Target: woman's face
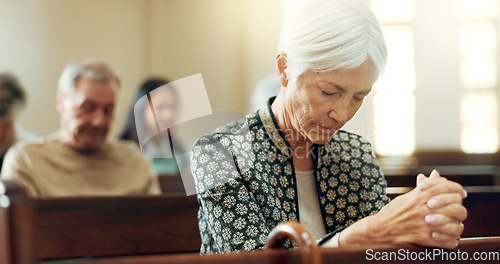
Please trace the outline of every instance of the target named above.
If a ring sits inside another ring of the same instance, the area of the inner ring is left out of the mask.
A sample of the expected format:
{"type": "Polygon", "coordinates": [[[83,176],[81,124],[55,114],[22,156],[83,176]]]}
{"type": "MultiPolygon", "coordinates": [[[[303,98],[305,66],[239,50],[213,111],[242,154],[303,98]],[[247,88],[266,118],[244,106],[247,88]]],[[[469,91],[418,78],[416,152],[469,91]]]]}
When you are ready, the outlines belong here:
{"type": "MultiPolygon", "coordinates": [[[[175,125],[176,120],[178,112],[178,104],[176,95],[169,89],[162,87],[164,88],[159,88],[150,93],[151,98],[152,102],[160,129],[162,131],[175,125]]],[[[151,131],[156,131],[156,124],[154,118],[151,114],[149,107],[145,107],[144,117],[146,121],[147,128],[151,131]]]]}
{"type": "Polygon", "coordinates": [[[369,94],[376,79],[374,65],[370,62],[366,62],[356,69],[342,70],[335,70],[328,72],[317,73],[309,70],[300,76],[295,80],[291,80],[285,90],[285,122],[290,124],[295,133],[291,133],[297,138],[287,140],[305,140],[317,144],[324,144],[330,141],[334,133],[342,127],[353,117],[362,104],[365,97],[369,94]]]}

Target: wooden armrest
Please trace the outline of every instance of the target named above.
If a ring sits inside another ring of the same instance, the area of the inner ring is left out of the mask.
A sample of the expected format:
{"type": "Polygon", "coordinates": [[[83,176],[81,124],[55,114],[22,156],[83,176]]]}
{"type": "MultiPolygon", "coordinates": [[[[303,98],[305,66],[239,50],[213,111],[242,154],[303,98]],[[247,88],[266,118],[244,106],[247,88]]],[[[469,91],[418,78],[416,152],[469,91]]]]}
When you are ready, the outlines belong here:
{"type": "Polygon", "coordinates": [[[294,221],[288,221],[279,224],[272,230],[268,237],[268,240],[264,248],[281,248],[286,240],[289,239],[293,240],[298,246],[301,255],[302,263],[307,264],[322,264],[322,258],[320,250],[318,246],[315,242],[312,236],[309,232],[303,225],[298,222],[294,221]]]}

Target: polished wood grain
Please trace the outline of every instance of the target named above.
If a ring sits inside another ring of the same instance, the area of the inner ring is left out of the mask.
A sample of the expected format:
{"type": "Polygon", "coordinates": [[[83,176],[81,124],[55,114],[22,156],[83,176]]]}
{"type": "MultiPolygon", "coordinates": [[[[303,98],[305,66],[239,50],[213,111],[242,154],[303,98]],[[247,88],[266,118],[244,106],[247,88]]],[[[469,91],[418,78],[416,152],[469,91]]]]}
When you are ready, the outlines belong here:
{"type": "Polygon", "coordinates": [[[273,248],[282,248],[283,244],[286,240],[291,239],[299,247],[299,251],[301,255],[301,259],[303,264],[322,264],[322,259],[321,254],[318,246],[310,233],[305,226],[296,221],[287,221],[279,224],[272,230],[268,236],[268,240],[265,246],[266,249],[273,248]]]}
{"type": "MultiPolygon", "coordinates": [[[[351,263],[437,263],[498,263],[499,259],[493,259],[478,261],[460,261],[445,258],[443,253],[467,254],[468,258],[472,258],[476,252],[487,252],[498,253],[500,248],[500,237],[481,237],[483,238],[465,239],[460,240],[459,245],[455,250],[446,250],[422,247],[414,245],[366,245],[352,246],[337,248],[321,248],[320,250],[324,263],[346,264],[351,263]],[[382,252],[402,252],[408,255],[421,253],[420,256],[424,256],[425,253],[431,252],[432,259],[403,260],[381,261],[369,260],[371,255],[366,252],[372,252],[372,256],[375,252],[384,253],[382,252]],[[442,255],[440,256],[436,255],[433,259],[432,257],[434,251],[442,255]]],[[[235,263],[242,264],[297,264],[302,263],[301,257],[299,252],[295,250],[275,249],[268,249],[259,251],[225,254],[206,255],[192,254],[177,254],[123,257],[113,258],[87,259],[83,259],[76,261],[66,261],[58,262],[57,264],[77,263],[80,264],[158,264],[162,263],[177,264],[196,264],[200,263],[209,264],[231,264],[235,263]]]]}
{"type": "Polygon", "coordinates": [[[89,256],[105,256],[139,254],[190,252],[199,252],[201,242],[198,228],[197,217],[198,204],[195,196],[173,195],[164,195],[160,196],[122,197],[92,197],[35,199],[37,220],[37,235],[36,240],[41,244],[37,255],[38,259],[50,259],[71,258],[89,256]]]}
{"type": "Polygon", "coordinates": [[[159,175],[159,181],[162,193],[169,194],[186,194],[182,178],[180,173],[176,173],[178,174],[165,174],[159,175]]]}
{"type": "Polygon", "coordinates": [[[383,168],[383,172],[389,187],[415,187],[416,183],[416,176],[421,173],[428,175],[435,169],[444,177],[448,179],[459,183],[464,186],[487,186],[500,185],[499,181],[500,175],[500,167],[489,165],[469,165],[465,166],[461,165],[456,165],[454,166],[421,166],[413,168],[409,168],[389,167],[383,168]]]}
{"type": "Polygon", "coordinates": [[[74,258],[169,253],[199,252],[201,243],[197,219],[198,204],[195,196],[176,195],[146,196],[88,197],[40,198],[36,199],[28,197],[25,192],[13,183],[0,181],[0,230],[6,230],[0,236],[0,259],[2,264],[25,263],[36,263],[40,260],[53,260],[74,258]]]}
{"type": "Polygon", "coordinates": [[[36,252],[35,231],[35,216],[33,210],[33,205],[32,200],[28,198],[26,192],[17,185],[13,183],[9,182],[0,181],[0,230],[3,232],[0,235],[0,259],[2,264],[34,263],[36,260],[36,256],[34,252],[36,252]]]}

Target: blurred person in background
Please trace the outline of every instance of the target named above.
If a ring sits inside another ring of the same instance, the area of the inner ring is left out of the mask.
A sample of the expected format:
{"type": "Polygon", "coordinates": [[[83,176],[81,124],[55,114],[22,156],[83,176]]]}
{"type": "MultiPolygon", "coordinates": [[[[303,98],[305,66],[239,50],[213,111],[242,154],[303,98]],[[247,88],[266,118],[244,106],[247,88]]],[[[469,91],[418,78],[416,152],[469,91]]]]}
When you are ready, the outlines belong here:
{"type": "Polygon", "coordinates": [[[120,140],[108,140],[108,133],[114,119],[115,107],[119,90],[120,82],[114,70],[103,62],[93,59],[86,59],[66,65],[59,80],[56,101],[56,108],[60,115],[60,130],[54,134],[46,136],[32,143],[20,142],[11,147],[6,156],[0,177],[4,180],[12,180],[19,184],[32,196],[44,197],[53,196],[89,196],[112,195],[134,195],[157,194],[161,193],[157,177],[148,161],[144,157],[135,144],[120,140]]]}
{"type": "Polygon", "coordinates": [[[26,103],[26,97],[25,92],[22,86],[15,76],[6,72],[0,72],[0,170],[1,170],[5,154],[12,145],[19,140],[28,139],[32,139],[36,137],[36,135],[22,127],[16,122],[17,116],[21,109],[23,109],[26,103]]]}
{"type": "Polygon", "coordinates": [[[152,135],[152,138],[148,140],[141,146],[143,154],[151,161],[156,172],[161,175],[171,174],[175,174],[179,173],[179,167],[174,153],[183,153],[187,147],[170,130],[176,123],[179,112],[179,105],[180,103],[178,91],[163,78],[149,78],[142,83],[135,95],[132,106],[129,112],[124,129],[120,138],[126,140],[131,140],[140,145],[139,136],[152,135]],[[146,103],[139,103],[141,99],[147,99],[146,103]],[[170,128],[163,131],[159,128],[170,128]]]}

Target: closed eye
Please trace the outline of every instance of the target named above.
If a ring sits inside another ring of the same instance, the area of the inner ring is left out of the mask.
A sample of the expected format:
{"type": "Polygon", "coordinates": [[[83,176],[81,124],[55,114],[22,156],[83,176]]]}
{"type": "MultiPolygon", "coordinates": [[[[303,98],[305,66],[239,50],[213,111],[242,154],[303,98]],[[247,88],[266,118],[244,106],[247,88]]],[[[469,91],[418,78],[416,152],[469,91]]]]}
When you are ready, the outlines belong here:
{"type": "Polygon", "coordinates": [[[333,93],[329,93],[324,91],[324,90],[320,91],[322,92],[322,94],[329,96],[331,96],[335,94],[335,92],[333,93]]]}

